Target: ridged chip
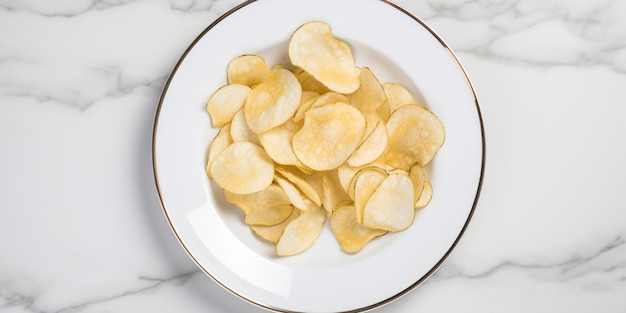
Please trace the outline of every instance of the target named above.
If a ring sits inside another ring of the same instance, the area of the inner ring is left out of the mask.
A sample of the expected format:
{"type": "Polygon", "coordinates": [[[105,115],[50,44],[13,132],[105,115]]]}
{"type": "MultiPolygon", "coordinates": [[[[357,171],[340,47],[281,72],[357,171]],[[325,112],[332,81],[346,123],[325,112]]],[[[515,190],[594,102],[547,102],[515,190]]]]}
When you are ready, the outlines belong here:
{"type": "Polygon", "coordinates": [[[293,137],[292,143],[295,155],[305,165],[311,169],[321,171],[333,169],[339,166],[349,158],[360,140],[365,127],[365,119],[361,113],[349,104],[339,102],[334,104],[325,105],[308,110],[305,116],[304,125],[293,137]]]}
{"type": "Polygon", "coordinates": [[[384,179],[369,198],[364,208],[363,215],[363,224],[368,227],[378,229],[394,232],[402,231],[407,228],[413,223],[415,215],[415,210],[414,189],[411,180],[405,175],[397,173],[398,174],[391,174],[384,179]]]}
{"type": "Polygon", "coordinates": [[[320,235],[326,219],[326,212],[311,201],[307,201],[307,210],[302,212],[301,214],[287,225],[276,246],[276,251],[279,256],[289,256],[298,254],[304,252],[312,246],[320,235]]]}
{"type": "Polygon", "coordinates": [[[409,170],[412,165],[416,163],[421,166],[425,166],[430,162],[444,142],[445,136],[444,128],[441,122],[432,112],[421,106],[414,104],[405,104],[395,110],[390,117],[386,124],[388,132],[388,142],[389,146],[386,155],[386,162],[394,167],[409,170]]]}
{"type": "Polygon", "coordinates": [[[272,71],[260,55],[246,54],[235,58],[228,63],[227,70],[227,80],[229,84],[240,84],[252,87],[269,80],[272,79],[273,75],[272,71]]]}
{"type": "Polygon", "coordinates": [[[356,65],[353,53],[351,47],[346,43],[335,38],[329,25],[323,22],[313,21],[304,24],[295,31],[289,40],[288,51],[290,60],[293,65],[301,68],[310,74],[317,80],[333,91],[344,93],[351,93],[359,87],[359,69],[356,65]]]}
{"type": "Polygon", "coordinates": [[[356,212],[354,206],[350,205],[344,205],[333,212],[329,219],[329,226],[340,246],[341,250],[347,253],[354,254],[360,252],[366,244],[370,242],[373,239],[386,233],[386,231],[379,229],[373,229],[365,226],[357,221],[356,212]]]}
{"type": "Polygon", "coordinates": [[[243,141],[241,142],[234,142],[218,154],[210,164],[210,172],[215,182],[224,189],[230,192],[241,194],[247,194],[257,192],[263,190],[272,183],[274,175],[274,164],[271,159],[261,147],[253,143],[243,141]]]}
{"type": "Polygon", "coordinates": [[[246,99],[244,106],[244,111],[246,119],[251,130],[258,134],[262,133],[285,122],[293,116],[297,109],[300,103],[302,92],[300,85],[293,73],[286,69],[278,69],[274,71],[274,78],[268,81],[261,83],[251,90],[246,99]]]}
{"type": "Polygon", "coordinates": [[[247,96],[251,90],[248,86],[237,84],[227,84],[216,90],[210,97],[206,104],[206,109],[211,117],[211,123],[213,127],[221,127],[226,124],[230,123],[235,114],[243,107],[247,96]]]}

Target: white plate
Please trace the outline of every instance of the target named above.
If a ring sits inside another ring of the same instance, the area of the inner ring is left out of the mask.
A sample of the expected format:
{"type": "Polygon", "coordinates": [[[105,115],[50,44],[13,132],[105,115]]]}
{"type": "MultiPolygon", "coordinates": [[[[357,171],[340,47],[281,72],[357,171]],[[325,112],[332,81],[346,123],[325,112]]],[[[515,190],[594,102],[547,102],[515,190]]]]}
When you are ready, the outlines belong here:
{"type": "Polygon", "coordinates": [[[276,311],[334,312],[368,310],[397,299],[424,281],[439,267],[459,240],[473,213],[481,186],[484,161],[483,128],[478,103],[468,79],[456,58],[439,37],[415,16],[389,2],[377,0],[261,0],[243,3],[211,24],[184,53],[165,86],[156,116],[153,143],[154,172],[161,202],[167,218],[183,247],[204,272],[224,287],[249,302],[276,311]],[[334,35],[352,45],[358,66],[369,66],[381,81],[402,83],[425,100],[428,107],[442,120],[447,132],[446,142],[427,170],[434,187],[434,196],[429,206],[419,212],[414,223],[408,230],[377,238],[358,254],[349,255],[342,252],[327,226],[315,245],[303,254],[284,258],[276,258],[273,246],[258,240],[242,222],[240,213],[226,202],[220,189],[207,178],[204,170],[207,148],[216,131],[212,127],[204,106],[211,93],[225,83],[225,69],[231,59],[246,52],[261,55],[270,65],[287,62],[287,41],[293,31],[303,23],[312,20],[323,20],[332,26],[334,35]]]}

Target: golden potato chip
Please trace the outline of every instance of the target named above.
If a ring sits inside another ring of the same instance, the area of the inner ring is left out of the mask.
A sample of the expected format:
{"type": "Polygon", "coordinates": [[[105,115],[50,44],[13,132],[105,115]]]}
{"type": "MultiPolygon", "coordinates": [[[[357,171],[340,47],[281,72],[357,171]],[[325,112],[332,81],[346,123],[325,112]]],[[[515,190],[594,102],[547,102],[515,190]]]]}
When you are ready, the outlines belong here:
{"type": "Polygon", "coordinates": [[[211,122],[213,127],[221,127],[226,124],[230,123],[235,114],[244,106],[245,100],[251,89],[245,85],[233,84],[229,84],[221,87],[212,94],[206,104],[206,109],[210,116],[211,122]]]}
{"type": "Polygon", "coordinates": [[[269,80],[273,78],[273,73],[263,58],[257,55],[247,54],[246,55],[242,55],[230,61],[227,67],[227,80],[229,84],[240,84],[252,87],[269,80]]]}
{"type": "Polygon", "coordinates": [[[344,163],[337,168],[337,173],[340,184],[343,190],[350,196],[349,192],[349,188],[352,181],[357,172],[362,168],[358,167],[353,167],[348,164],[348,163],[344,163]]]}
{"type": "Polygon", "coordinates": [[[372,228],[385,230],[393,232],[401,231],[407,228],[413,223],[415,215],[415,210],[414,189],[411,181],[407,175],[399,174],[389,174],[380,184],[369,198],[363,210],[363,225],[372,228]]]}
{"type": "Polygon", "coordinates": [[[403,86],[399,84],[391,82],[386,82],[382,84],[386,96],[390,111],[392,112],[401,106],[407,104],[413,104],[417,103],[416,99],[413,96],[410,91],[403,86]]]}
{"type": "Polygon", "coordinates": [[[276,184],[270,184],[268,187],[260,191],[248,194],[240,194],[234,193],[224,190],[224,194],[227,201],[237,206],[243,211],[245,223],[249,225],[275,225],[282,222],[290,215],[293,208],[289,199],[283,189],[276,184]]]}
{"type": "Polygon", "coordinates": [[[280,174],[300,189],[305,196],[307,198],[314,202],[316,205],[320,206],[322,205],[321,194],[321,183],[319,190],[312,185],[308,179],[309,175],[307,175],[298,169],[297,168],[280,166],[282,167],[276,167],[276,172],[280,174]]]}
{"type": "Polygon", "coordinates": [[[275,71],[275,77],[268,81],[261,83],[251,90],[245,100],[244,109],[245,116],[249,126],[252,131],[259,134],[282,124],[292,117],[296,111],[300,103],[302,92],[300,85],[293,73],[285,69],[279,69],[275,71]]]}
{"type": "Polygon", "coordinates": [[[351,93],[359,87],[359,69],[356,65],[352,50],[349,45],[335,38],[332,34],[331,28],[327,23],[316,21],[305,23],[294,32],[289,41],[288,52],[291,63],[295,66],[302,68],[317,80],[333,91],[344,93],[351,93]]]}
{"type": "Polygon", "coordinates": [[[242,109],[235,114],[230,125],[230,131],[231,137],[234,142],[243,141],[248,141],[256,144],[260,144],[259,138],[249,127],[246,120],[245,115],[242,109]]]}
{"type": "Polygon", "coordinates": [[[300,210],[305,210],[307,209],[305,204],[304,199],[296,187],[288,180],[278,175],[273,178],[283,190],[289,199],[292,205],[296,208],[300,210]]]}
{"type": "Polygon", "coordinates": [[[302,123],[295,123],[291,118],[284,123],[265,132],[258,135],[260,141],[262,146],[270,157],[278,164],[303,166],[297,158],[293,150],[291,142],[294,134],[302,127],[302,123]]]}
{"type": "Polygon", "coordinates": [[[427,180],[425,180],[422,192],[421,193],[419,200],[418,198],[415,204],[415,208],[418,209],[422,208],[428,205],[430,202],[432,198],[433,194],[433,188],[431,182],[427,180]]]}
{"type": "Polygon", "coordinates": [[[386,162],[394,167],[409,170],[412,165],[416,163],[422,166],[427,165],[432,159],[444,142],[445,136],[445,132],[441,121],[432,113],[424,107],[414,104],[405,104],[394,111],[387,122],[388,140],[388,150],[386,154],[386,162]]]}
{"type": "Polygon", "coordinates": [[[375,167],[366,167],[361,170],[355,175],[353,187],[353,195],[356,218],[359,223],[363,223],[363,214],[366,203],[384,180],[388,177],[388,174],[379,168],[375,167]]]}
{"type": "Polygon", "coordinates": [[[303,127],[293,136],[292,143],[295,155],[305,165],[311,169],[321,171],[333,169],[337,167],[347,160],[354,150],[360,139],[365,128],[365,119],[361,113],[349,104],[340,102],[313,108],[307,111],[305,118],[303,127]]]}
{"type": "Polygon", "coordinates": [[[287,225],[276,246],[276,251],[279,256],[289,256],[298,254],[304,252],[312,246],[320,235],[326,219],[326,212],[311,201],[306,201],[307,205],[307,210],[302,212],[301,214],[287,225]]]}
{"type": "Polygon", "coordinates": [[[383,120],[378,117],[374,117],[367,120],[370,121],[375,125],[371,132],[367,133],[364,139],[361,143],[348,159],[347,162],[350,166],[357,167],[373,162],[379,158],[387,148],[388,136],[386,126],[383,120]]]}
{"type": "Polygon", "coordinates": [[[357,221],[356,212],[354,206],[350,205],[344,205],[334,211],[329,220],[329,225],[342,250],[347,253],[353,254],[357,253],[363,249],[363,247],[373,239],[386,233],[386,231],[379,229],[373,229],[363,225],[357,221]]]}
{"type": "Polygon", "coordinates": [[[343,189],[340,182],[338,177],[337,170],[332,170],[324,173],[323,178],[323,190],[322,205],[329,215],[336,209],[340,206],[344,204],[352,202],[352,201],[348,195],[343,189]]]}
{"type": "Polygon", "coordinates": [[[227,124],[220,129],[217,134],[213,139],[209,147],[208,155],[207,159],[206,170],[209,177],[212,177],[212,174],[210,172],[210,165],[217,155],[229,146],[233,141],[230,134],[230,124],[227,124]]]}
{"type": "Polygon", "coordinates": [[[329,90],[327,87],[316,79],[309,73],[302,68],[296,67],[293,71],[300,83],[302,87],[303,91],[312,91],[321,94],[328,92],[329,90]]]}
{"type": "Polygon", "coordinates": [[[414,187],[415,193],[414,200],[419,201],[423,191],[426,180],[426,176],[424,170],[420,165],[416,164],[412,166],[407,175],[408,175],[412,182],[414,187]]]}
{"type": "Polygon", "coordinates": [[[287,225],[301,214],[301,210],[293,209],[288,217],[283,221],[275,225],[250,225],[251,230],[257,235],[263,239],[275,244],[277,243],[279,239],[287,225]]]}
{"type": "Polygon", "coordinates": [[[252,193],[263,190],[270,185],[273,180],[274,174],[274,164],[271,159],[261,147],[252,143],[243,141],[241,142],[234,142],[217,155],[210,165],[210,172],[215,182],[222,188],[233,193],[244,194],[252,193]]]}
{"type": "Polygon", "coordinates": [[[367,116],[375,113],[377,110],[386,100],[385,92],[380,82],[371,70],[367,67],[361,68],[359,77],[360,85],[358,89],[352,93],[348,95],[351,104],[360,110],[363,114],[367,116]]]}

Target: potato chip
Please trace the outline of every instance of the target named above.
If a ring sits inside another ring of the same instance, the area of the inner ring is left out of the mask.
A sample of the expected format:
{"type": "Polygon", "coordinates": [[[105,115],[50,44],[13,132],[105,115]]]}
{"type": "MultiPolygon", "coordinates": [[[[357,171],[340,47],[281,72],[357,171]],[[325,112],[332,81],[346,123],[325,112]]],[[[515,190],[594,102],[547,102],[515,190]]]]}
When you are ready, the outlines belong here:
{"type": "Polygon", "coordinates": [[[336,209],[340,206],[348,203],[353,202],[348,195],[343,189],[340,182],[338,177],[337,170],[332,170],[324,173],[323,178],[323,190],[322,205],[329,215],[336,209]]]}
{"type": "Polygon", "coordinates": [[[425,180],[422,192],[419,199],[416,201],[415,206],[416,209],[420,209],[423,208],[429,204],[432,199],[433,193],[433,188],[431,182],[427,180],[425,180]]]}
{"type": "Polygon", "coordinates": [[[237,206],[243,211],[245,223],[249,225],[275,225],[282,222],[290,215],[293,208],[289,199],[283,189],[276,184],[271,184],[266,188],[258,192],[247,194],[239,194],[230,192],[225,189],[224,194],[227,201],[237,206]]]}
{"type": "Polygon", "coordinates": [[[426,180],[425,170],[419,165],[415,164],[411,168],[407,174],[412,181],[415,193],[414,199],[418,202],[422,194],[426,180]]]}
{"type": "Polygon", "coordinates": [[[386,154],[386,162],[394,167],[409,170],[412,165],[416,163],[422,166],[427,165],[432,159],[444,142],[445,134],[443,126],[440,120],[432,113],[424,107],[414,104],[405,104],[394,111],[387,122],[388,138],[388,150],[386,154]]]}
{"type": "Polygon", "coordinates": [[[300,85],[293,73],[285,69],[279,69],[275,71],[275,77],[271,80],[262,83],[252,89],[246,98],[244,106],[244,111],[246,119],[251,130],[258,134],[262,133],[285,122],[293,116],[297,109],[300,103],[302,92],[300,85]]]}
{"type": "Polygon", "coordinates": [[[272,183],[274,175],[274,164],[271,159],[261,147],[252,143],[243,141],[241,142],[234,142],[217,155],[210,165],[210,173],[217,184],[222,188],[233,193],[246,194],[253,193],[264,189],[272,183]]]}
{"type": "Polygon", "coordinates": [[[206,109],[211,117],[211,123],[213,127],[221,127],[226,124],[230,123],[235,114],[244,106],[245,100],[251,89],[245,85],[235,84],[229,84],[221,87],[212,94],[206,104],[206,109]]]}
{"type": "Polygon", "coordinates": [[[321,171],[333,169],[337,167],[347,160],[354,150],[360,139],[365,128],[365,119],[361,113],[356,109],[348,104],[339,102],[336,103],[313,108],[307,111],[305,118],[303,127],[293,136],[292,143],[295,155],[305,165],[311,169],[321,171]]]}
{"type": "Polygon", "coordinates": [[[384,230],[368,228],[357,221],[356,212],[354,206],[350,205],[344,205],[333,212],[329,220],[329,224],[330,228],[340,245],[341,250],[347,253],[354,254],[360,252],[366,244],[370,242],[373,239],[386,233],[384,230]]]}
{"type": "Polygon", "coordinates": [[[415,210],[414,189],[411,181],[408,176],[401,174],[391,174],[384,179],[369,198],[363,210],[363,225],[372,228],[395,232],[401,231],[407,228],[413,223],[415,215],[415,210]]]}
{"type": "Polygon", "coordinates": [[[276,246],[276,251],[279,256],[289,256],[298,254],[304,252],[312,246],[320,235],[326,219],[326,212],[311,201],[307,201],[307,210],[302,212],[301,215],[296,218],[287,225],[276,246]]]}
{"type": "Polygon", "coordinates": [[[303,91],[312,91],[321,94],[325,93],[329,91],[328,87],[327,87],[316,79],[309,73],[300,67],[296,67],[293,71],[300,83],[302,87],[303,91]]]}
{"type": "Polygon", "coordinates": [[[213,139],[209,147],[208,155],[207,159],[206,168],[207,173],[210,178],[213,175],[210,172],[210,165],[217,155],[229,146],[233,142],[232,138],[230,134],[230,124],[227,124],[219,130],[217,134],[213,139]]]}
{"type": "Polygon", "coordinates": [[[250,225],[251,230],[257,235],[263,239],[275,244],[277,243],[285,229],[287,225],[301,214],[301,210],[293,209],[288,217],[283,221],[275,225],[250,225]]]}
{"type": "Polygon", "coordinates": [[[301,192],[309,199],[319,206],[323,205],[322,204],[321,195],[321,183],[319,188],[315,188],[310,182],[307,178],[309,178],[309,175],[307,175],[298,169],[290,168],[282,166],[280,167],[276,167],[276,172],[284,177],[298,187],[301,192]]]}
{"type": "Polygon", "coordinates": [[[305,210],[307,209],[305,204],[304,199],[296,187],[288,180],[278,175],[273,178],[283,190],[287,196],[294,207],[300,210],[305,210]]]}
{"type": "Polygon", "coordinates": [[[294,153],[291,142],[294,134],[302,127],[302,123],[295,123],[291,118],[284,123],[265,132],[258,135],[260,141],[262,146],[270,157],[278,164],[303,166],[294,153]]]}
{"type": "Polygon", "coordinates": [[[364,115],[368,116],[374,114],[377,110],[386,100],[385,92],[380,82],[371,70],[367,67],[361,68],[359,77],[360,85],[358,89],[352,93],[348,95],[351,104],[359,109],[364,115]]]}
{"type": "Polygon", "coordinates": [[[251,142],[256,144],[260,144],[259,138],[249,127],[246,120],[245,115],[242,109],[235,114],[230,125],[230,131],[231,137],[234,142],[242,141],[246,141],[251,142]]]}
{"type": "Polygon", "coordinates": [[[388,177],[387,173],[379,168],[375,167],[365,167],[355,175],[353,187],[352,185],[354,204],[356,217],[359,223],[363,223],[363,213],[366,204],[372,195],[378,188],[382,182],[384,180],[388,177]]]}
{"type": "Polygon", "coordinates": [[[344,42],[337,40],[332,34],[331,28],[327,23],[316,21],[305,23],[294,32],[289,41],[288,52],[291,63],[295,66],[302,68],[317,80],[333,91],[344,93],[353,93],[359,86],[359,69],[356,65],[352,50],[349,45],[344,42]]]}
{"type": "Polygon", "coordinates": [[[389,108],[391,112],[395,111],[399,107],[406,104],[413,104],[417,103],[410,91],[403,86],[399,84],[391,82],[386,82],[382,84],[389,108]]]}
{"type": "Polygon", "coordinates": [[[376,116],[367,120],[373,124],[375,124],[374,128],[370,132],[366,134],[364,139],[361,143],[348,159],[347,162],[350,166],[357,167],[373,162],[381,156],[387,147],[388,137],[387,129],[383,120],[376,116]]]}
{"type": "MultiPolygon", "coordinates": [[[[348,163],[344,163],[337,168],[337,173],[340,184],[343,190],[348,194],[349,194],[349,188],[352,181],[357,172],[362,168],[358,167],[353,167],[348,164],[348,163]]],[[[350,197],[351,199],[354,197],[350,197]]]]}
{"type": "Polygon", "coordinates": [[[269,80],[273,78],[273,73],[266,63],[264,59],[258,55],[246,54],[247,55],[242,55],[230,61],[227,67],[227,80],[229,84],[240,84],[252,87],[269,80]]]}

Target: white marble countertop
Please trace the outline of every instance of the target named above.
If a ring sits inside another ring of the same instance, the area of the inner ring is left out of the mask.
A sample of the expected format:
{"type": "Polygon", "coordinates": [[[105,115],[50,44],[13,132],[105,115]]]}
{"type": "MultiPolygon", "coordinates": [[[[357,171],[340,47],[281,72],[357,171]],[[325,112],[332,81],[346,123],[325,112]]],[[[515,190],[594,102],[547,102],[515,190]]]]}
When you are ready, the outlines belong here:
{"type": "MultiPolygon", "coordinates": [[[[199,270],[182,249],[164,218],[154,183],[151,160],[151,136],[156,107],[165,79],[186,47],[213,20],[240,2],[233,0],[114,0],[20,1],[0,0],[0,312],[263,312],[224,290],[199,270]]],[[[397,1],[430,25],[456,53],[471,78],[479,98],[485,124],[487,151],[485,178],[478,207],[466,233],[445,264],[429,280],[405,296],[375,311],[381,312],[624,312],[626,305],[626,127],[626,0],[497,0],[473,1],[443,0],[397,1]]]]}

